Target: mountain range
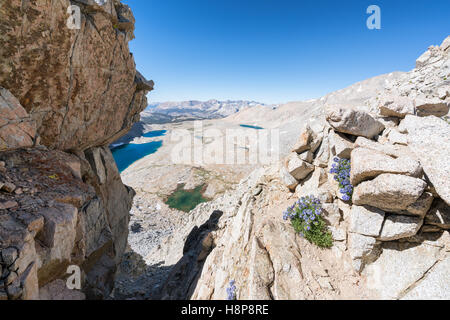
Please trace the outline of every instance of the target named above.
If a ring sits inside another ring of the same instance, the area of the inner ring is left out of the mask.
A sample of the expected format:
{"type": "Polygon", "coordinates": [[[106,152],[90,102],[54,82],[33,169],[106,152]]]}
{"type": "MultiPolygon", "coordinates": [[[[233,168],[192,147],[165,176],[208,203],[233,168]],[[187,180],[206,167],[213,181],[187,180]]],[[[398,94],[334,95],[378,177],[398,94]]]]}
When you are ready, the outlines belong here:
{"type": "Polygon", "coordinates": [[[263,106],[272,109],[276,109],[277,105],[269,105],[255,101],[233,100],[220,101],[213,99],[206,101],[199,101],[195,100],[176,102],[159,102],[150,104],[146,110],[141,114],[143,122],[148,124],[159,123],[166,123],[190,120],[217,119],[226,117],[246,109],[257,106],[263,106]]]}

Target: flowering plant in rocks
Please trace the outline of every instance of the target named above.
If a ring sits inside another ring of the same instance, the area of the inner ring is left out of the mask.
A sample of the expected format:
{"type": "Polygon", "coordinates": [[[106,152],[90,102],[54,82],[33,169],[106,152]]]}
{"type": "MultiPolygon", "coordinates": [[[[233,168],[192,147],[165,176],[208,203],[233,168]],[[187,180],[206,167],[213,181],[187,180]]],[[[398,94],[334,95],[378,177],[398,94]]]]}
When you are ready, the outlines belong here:
{"type": "Polygon", "coordinates": [[[227,300],[236,300],[236,290],[235,281],[233,280],[232,279],[229,283],[229,287],[226,289],[227,293],[227,300]]]}
{"type": "Polygon", "coordinates": [[[322,217],[322,213],[323,211],[320,200],[312,196],[310,196],[301,198],[283,213],[283,220],[290,220],[295,231],[299,233],[302,237],[322,248],[330,248],[332,245],[332,236],[327,227],[322,217]]]}
{"type": "Polygon", "coordinates": [[[332,167],[330,173],[335,174],[334,179],[339,182],[340,192],[342,194],[342,198],[344,201],[348,201],[352,199],[353,191],[353,187],[350,182],[350,176],[351,164],[350,160],[346,159],[341,159],[336,157],[333,161],[332,167]]]}

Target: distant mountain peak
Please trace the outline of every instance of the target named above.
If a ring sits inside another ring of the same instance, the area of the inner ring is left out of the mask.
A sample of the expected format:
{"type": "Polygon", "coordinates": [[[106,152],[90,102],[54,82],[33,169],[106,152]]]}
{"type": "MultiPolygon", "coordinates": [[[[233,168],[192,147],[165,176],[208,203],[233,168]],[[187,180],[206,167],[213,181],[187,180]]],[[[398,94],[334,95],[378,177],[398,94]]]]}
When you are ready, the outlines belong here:
{"type": "Polygon", "coordinates": [[[177,102],[161,102],[150,104],[142,115],[144,117],[149,118],[155,115],[163,116],[169,122],[200,119],[210,119],[223,118],[236,113],[242,110],[259,105],[272,108],[272,105],[268,105],[254,101],[238,100],[230,100],[220,101],[216,99],[211,99],[207,101],[192,100],[177,102]]]}

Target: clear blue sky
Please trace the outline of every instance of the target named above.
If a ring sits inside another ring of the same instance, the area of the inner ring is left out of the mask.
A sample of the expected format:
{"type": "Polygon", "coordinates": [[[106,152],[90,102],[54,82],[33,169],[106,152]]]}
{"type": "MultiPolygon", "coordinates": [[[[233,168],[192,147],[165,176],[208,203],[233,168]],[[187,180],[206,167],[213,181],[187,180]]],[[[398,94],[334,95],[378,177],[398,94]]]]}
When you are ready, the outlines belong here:
{"type": "Polygon", "coordinates": [[[416,60],[430,45],[440,44],[445,37],[450,34],[450,0],[371,0],[290,1],[284,0],[124,0],[133,10],[136,20],[136,39],[129,44],[135,56],[137,67],[146,77],[155,81],[155,90],[149,96],[149,102],[220,99],[241,99],[275,103],[315,98],[373,76],[394,71],[407,71],[413,68],[416,60]],[[382,30],[369,30],[366,26],[366,9],[371,3],[381,7],[382,30]]]}

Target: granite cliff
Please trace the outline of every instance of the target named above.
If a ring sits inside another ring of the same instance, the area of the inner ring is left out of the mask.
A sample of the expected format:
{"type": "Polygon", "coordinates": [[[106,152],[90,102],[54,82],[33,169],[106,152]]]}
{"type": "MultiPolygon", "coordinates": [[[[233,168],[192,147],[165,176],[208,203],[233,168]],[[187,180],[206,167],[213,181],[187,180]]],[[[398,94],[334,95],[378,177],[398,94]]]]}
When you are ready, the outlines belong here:
{"type": "Polygon", "coordinates": [[[103,2],[89,0],[27,1],[1,1],[0,12],[0,299],[34,299],[89,298],[98,299],[108,297],[112,289],[116,270],[127,244],[129,213],[135,191],[123,184],[108,145],[122,136],[140,119],[140,113],[147,105],[146,94],[153,89],[153,81],[147,81],[137,70],[127,44],[134,36],[134,19],[131,10],[118,0],[103,2]],[[72,265],[81,267],[81,291],[71,291],[66,288],[67,268],[72,265]],[[80,15],[79,28],[70,28],[68,22],[78,7],[80,15]]]}

